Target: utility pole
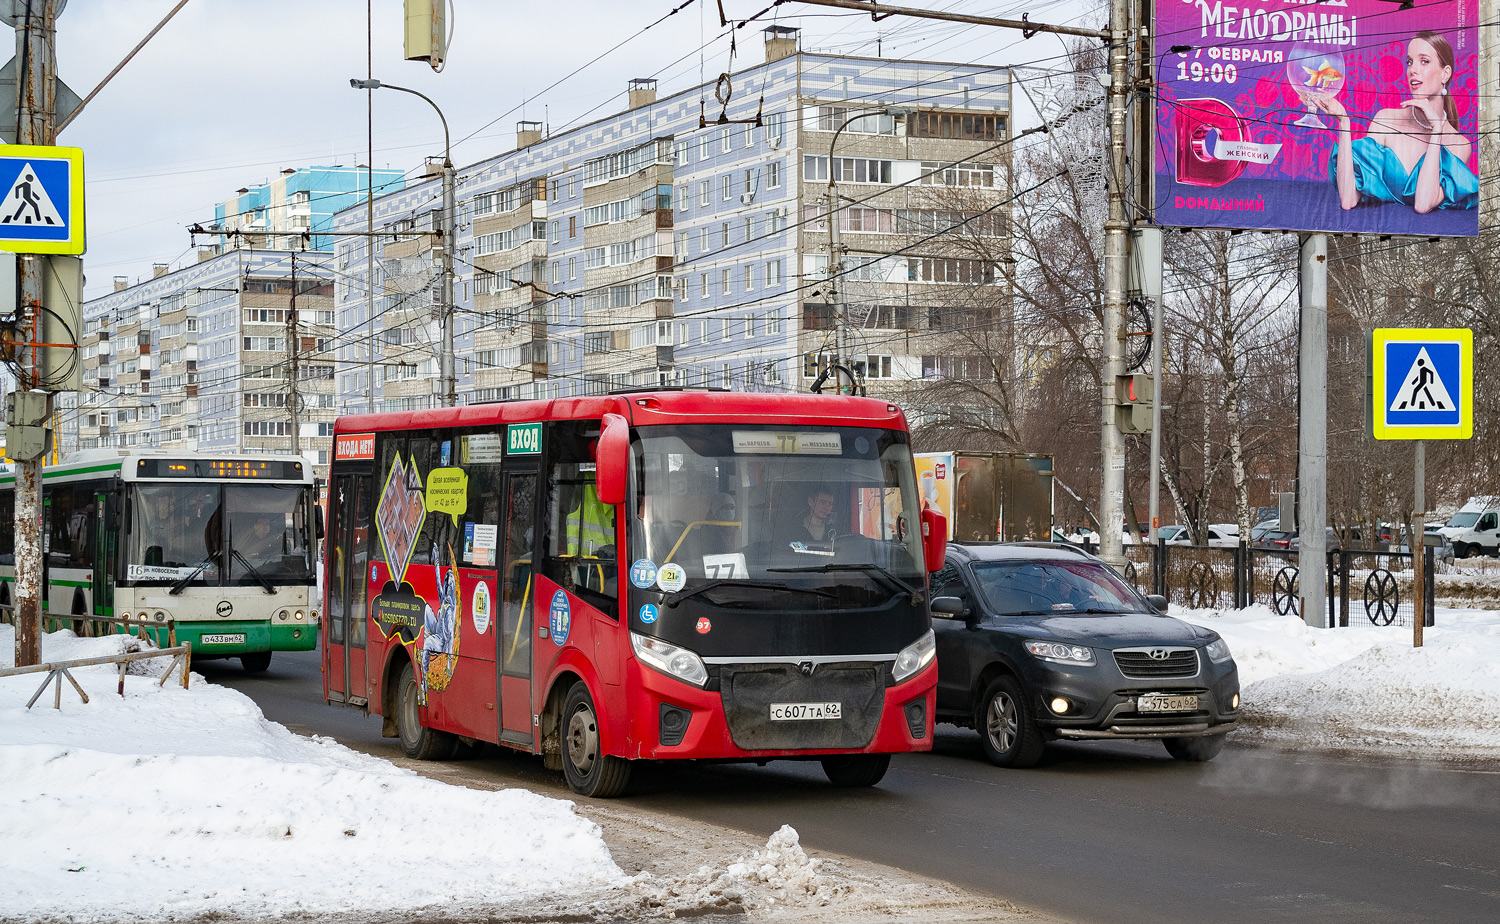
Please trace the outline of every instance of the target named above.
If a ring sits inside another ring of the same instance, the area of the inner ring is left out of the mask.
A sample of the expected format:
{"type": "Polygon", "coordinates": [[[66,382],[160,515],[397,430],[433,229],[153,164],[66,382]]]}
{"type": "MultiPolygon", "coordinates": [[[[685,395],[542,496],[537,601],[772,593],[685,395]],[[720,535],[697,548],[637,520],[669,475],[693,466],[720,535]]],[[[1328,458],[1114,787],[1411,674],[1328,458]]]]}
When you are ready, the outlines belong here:
{"type": "Polygon", "coordinates": [[[456,228],[455,211],[456,179],[450,153],[446,148],[442,171],[442,188],[443,206],[439,258],[442,262],[442,302],[440,306],[443,338],[441,363],[445,406],[456,407],[456,372],[453,293],[454,289],[453,263],[456,256],[456,228]]]}
{"type": "MultiPolygon", "coordinates": [[[[17,106],[18,124],[16,143],[24,145],[51,145],[55,142],[54,113],[56,88],[55,27],[60,5],[56,0],[19,0],[15,3],[16,61],[20,63],[17,106]]],[[[41,522],[42,512],[41,482],[42,456],[16,463],[15,498],[15,586],[16,666],[41,663],[41,595],[42,571],[41,522]]],[[[39,342],[41,307],[44,296],[45,258],[27,254],[19,258],[17,272],[20,292],[19,325],[31,342],[39,342]]],[[[40,385],[42,364],[38,350],[18,350],[24,375],[16,388],[27,389],[40,385]]],[[[46,394],[47,412],[50,417],[53,395],[46,394]]]]}
{"type": "Polygon", "coordinates": [[[288,404],[291,420],[291,449],[293,455],[301,455],[300,438],[299,348],[299,328],[296,303],[298,291],[296,255],[294,251],[291,256],[291,296],[286,322],[286,346],[287,350],[289,383],[288,390],[288,404]]]}
{"type": "Polygon", "coordinates": [[[1327,235],[1320,232],[1300,235],[1299,276],[1300,302],[1299,338],[1298,534],[1301,538],[1298,558],[1299,612],[1307,626],[1322,628],[1326,626],[1326,521],[1328,288],[1327,283],[1327,235]]]}
{"type": "MultiPolygon", "coordinates": [[[[848,365],[846,361],[847,336],[842,273],[842,246],[838,208],[835,163],[831,145],[829,160],[829,188],[824,198],[826,219],[828,223],[828,263],[827,278],[834,315],[835,333],[835,354],[832,360],[833,365],[848,365]]],[[[839,393],[839,374],[834,370],[835,393],[839,393]]]]}

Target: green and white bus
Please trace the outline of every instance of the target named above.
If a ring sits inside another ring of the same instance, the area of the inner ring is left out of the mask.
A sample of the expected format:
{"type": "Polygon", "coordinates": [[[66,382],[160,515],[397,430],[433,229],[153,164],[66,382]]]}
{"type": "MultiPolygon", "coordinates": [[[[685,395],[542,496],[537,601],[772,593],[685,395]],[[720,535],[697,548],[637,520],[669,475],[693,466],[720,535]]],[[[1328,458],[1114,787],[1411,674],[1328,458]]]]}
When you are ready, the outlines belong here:
{"type": "MultiPolygon", "coordinates": [[[[91,616],[116,616],[164,623],[154,634],[159,645],[168,644],[167,620],[174,620],[177,643],[191,642],[194,658],[239,657],[246,671],[266,671],[274,651],[316,649],[319,620],[314,553],[320,526],[311,466],[297,457],[269,455],[186,456],[154,452],[94,450],[76,454],[43,469],[44,618],[50,631],[68,627],[82,633],[127,631],[116,624],[89,621],[91,616]]],[[[14,601],[14,466],[6,466],[0,477],[0,604],[14,601]]]]}

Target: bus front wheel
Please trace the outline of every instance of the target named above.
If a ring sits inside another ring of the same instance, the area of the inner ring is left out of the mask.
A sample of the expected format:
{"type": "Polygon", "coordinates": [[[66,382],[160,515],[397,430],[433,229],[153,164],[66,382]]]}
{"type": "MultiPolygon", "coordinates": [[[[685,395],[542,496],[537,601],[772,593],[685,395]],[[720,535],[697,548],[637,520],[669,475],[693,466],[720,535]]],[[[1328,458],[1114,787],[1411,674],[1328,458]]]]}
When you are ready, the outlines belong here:
{"type": "Polygon", "coordinates": [[[396,722],[400,743],[407,757],[422,761],[445,760],[453,754],[458,743],[455,735],[422,726],[420,721],[416,673],[409,661],[403,667],[399,677],[396,693],[396,722]]]}
{"type": "Polygon", "coordinates": [[[628,784],[631,766],[626,759],[602,754],[597,711],[586,684],[580,680],[571,687],[565,702],[561,724],[563,732],[563,770],[570,788],[579,795],[595,798],[610,798],[620,795],[628,784]]]}
{"type": "Polygon", "coordinates": [[[869,787],[878,784],[887,771],[891,758],[891,754],[853,754],[824,758],[821,762],[825,774],[833,785],[841,787],[869,787]]]}
{"type": "Polygon", "coordinates": [[[260,673],[268,670],[272,657],[271,651],[246,653],[240,656],[243,670],[248,673],[260,673]]]}

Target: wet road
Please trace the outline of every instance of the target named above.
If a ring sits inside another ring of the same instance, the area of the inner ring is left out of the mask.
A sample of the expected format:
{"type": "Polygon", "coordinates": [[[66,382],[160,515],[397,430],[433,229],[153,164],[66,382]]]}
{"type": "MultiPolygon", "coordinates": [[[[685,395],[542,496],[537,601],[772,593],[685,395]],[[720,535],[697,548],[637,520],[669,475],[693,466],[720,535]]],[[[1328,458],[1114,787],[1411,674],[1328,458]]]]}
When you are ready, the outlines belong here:
{"type": "MultiPolygon", "coordinates": [[[[796,827],[805,846],[875,861],[1001,896],[1018,904],[1078,922],[1162,924],[1166,922],[1492,922],[1500,920],[1500,772],[1422,762],[1362,761],[1231,747],[1209,765],[1178,764],[1155,743],[1058,744],[1034,771],[1001,771],[983,762],[976,734],[940,725],[934,753],[898,756],[883,783],[873,790],[833,790],[816,764],[774,763],[767,766],[654,764],[639,768],[626,800],[636,805],[767,836],[785,822],[796,827]]],[[[244,675],[236,661],[194,663],[207,678],[250,694],[269,718],[301,733],[328,735],[373,755],[400,756],[395,740],[380,738],[380,718],[322,704],[316,653],[277,654],[268,674],[244,675]]],[[[458,766],[464,772],[567,798],[560,775],[543,770],[539,758],[495,752],[458,766]]]]}

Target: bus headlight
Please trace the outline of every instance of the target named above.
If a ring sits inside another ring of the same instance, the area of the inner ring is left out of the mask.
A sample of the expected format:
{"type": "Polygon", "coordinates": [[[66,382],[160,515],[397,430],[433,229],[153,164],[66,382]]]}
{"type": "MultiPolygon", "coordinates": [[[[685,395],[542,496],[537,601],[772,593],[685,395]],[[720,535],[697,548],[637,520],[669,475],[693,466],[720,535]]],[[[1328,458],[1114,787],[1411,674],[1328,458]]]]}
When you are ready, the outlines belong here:
{"type": "Polygon", "coordinates": [[[704,663],[695,652],[659,639],[630,632],[633,651],[638,659],[652,668],[686,682],[701,687],[707,682],[708,676],[704,663]]]}
{"type": "Polygon", "coordinates": [[[905,648],[898,654],[892,669],[892,678],[894,682],[899,683],[912,676],[930,664],[935,656],[935,633],[930,629],[914,643],[905,648]]]}
{"type": "Polygon", "coordinates": [[[284,609],[277,612],[276,617],[279,621],[287,621],[290,617],[290,612],[284,609]]]}
{"type": "Polygon", "coordinates": [[[305,617],[303,610],[298,610],[293,613],[293,618],[298,621],[302,621],[305,617]]]}
{"type": "Polygon", "coordinates": [[[164,622],[168,619],[167,614],[161,611],[157,611],[155,614],[155,618],[157,622],[164,622]]]}

